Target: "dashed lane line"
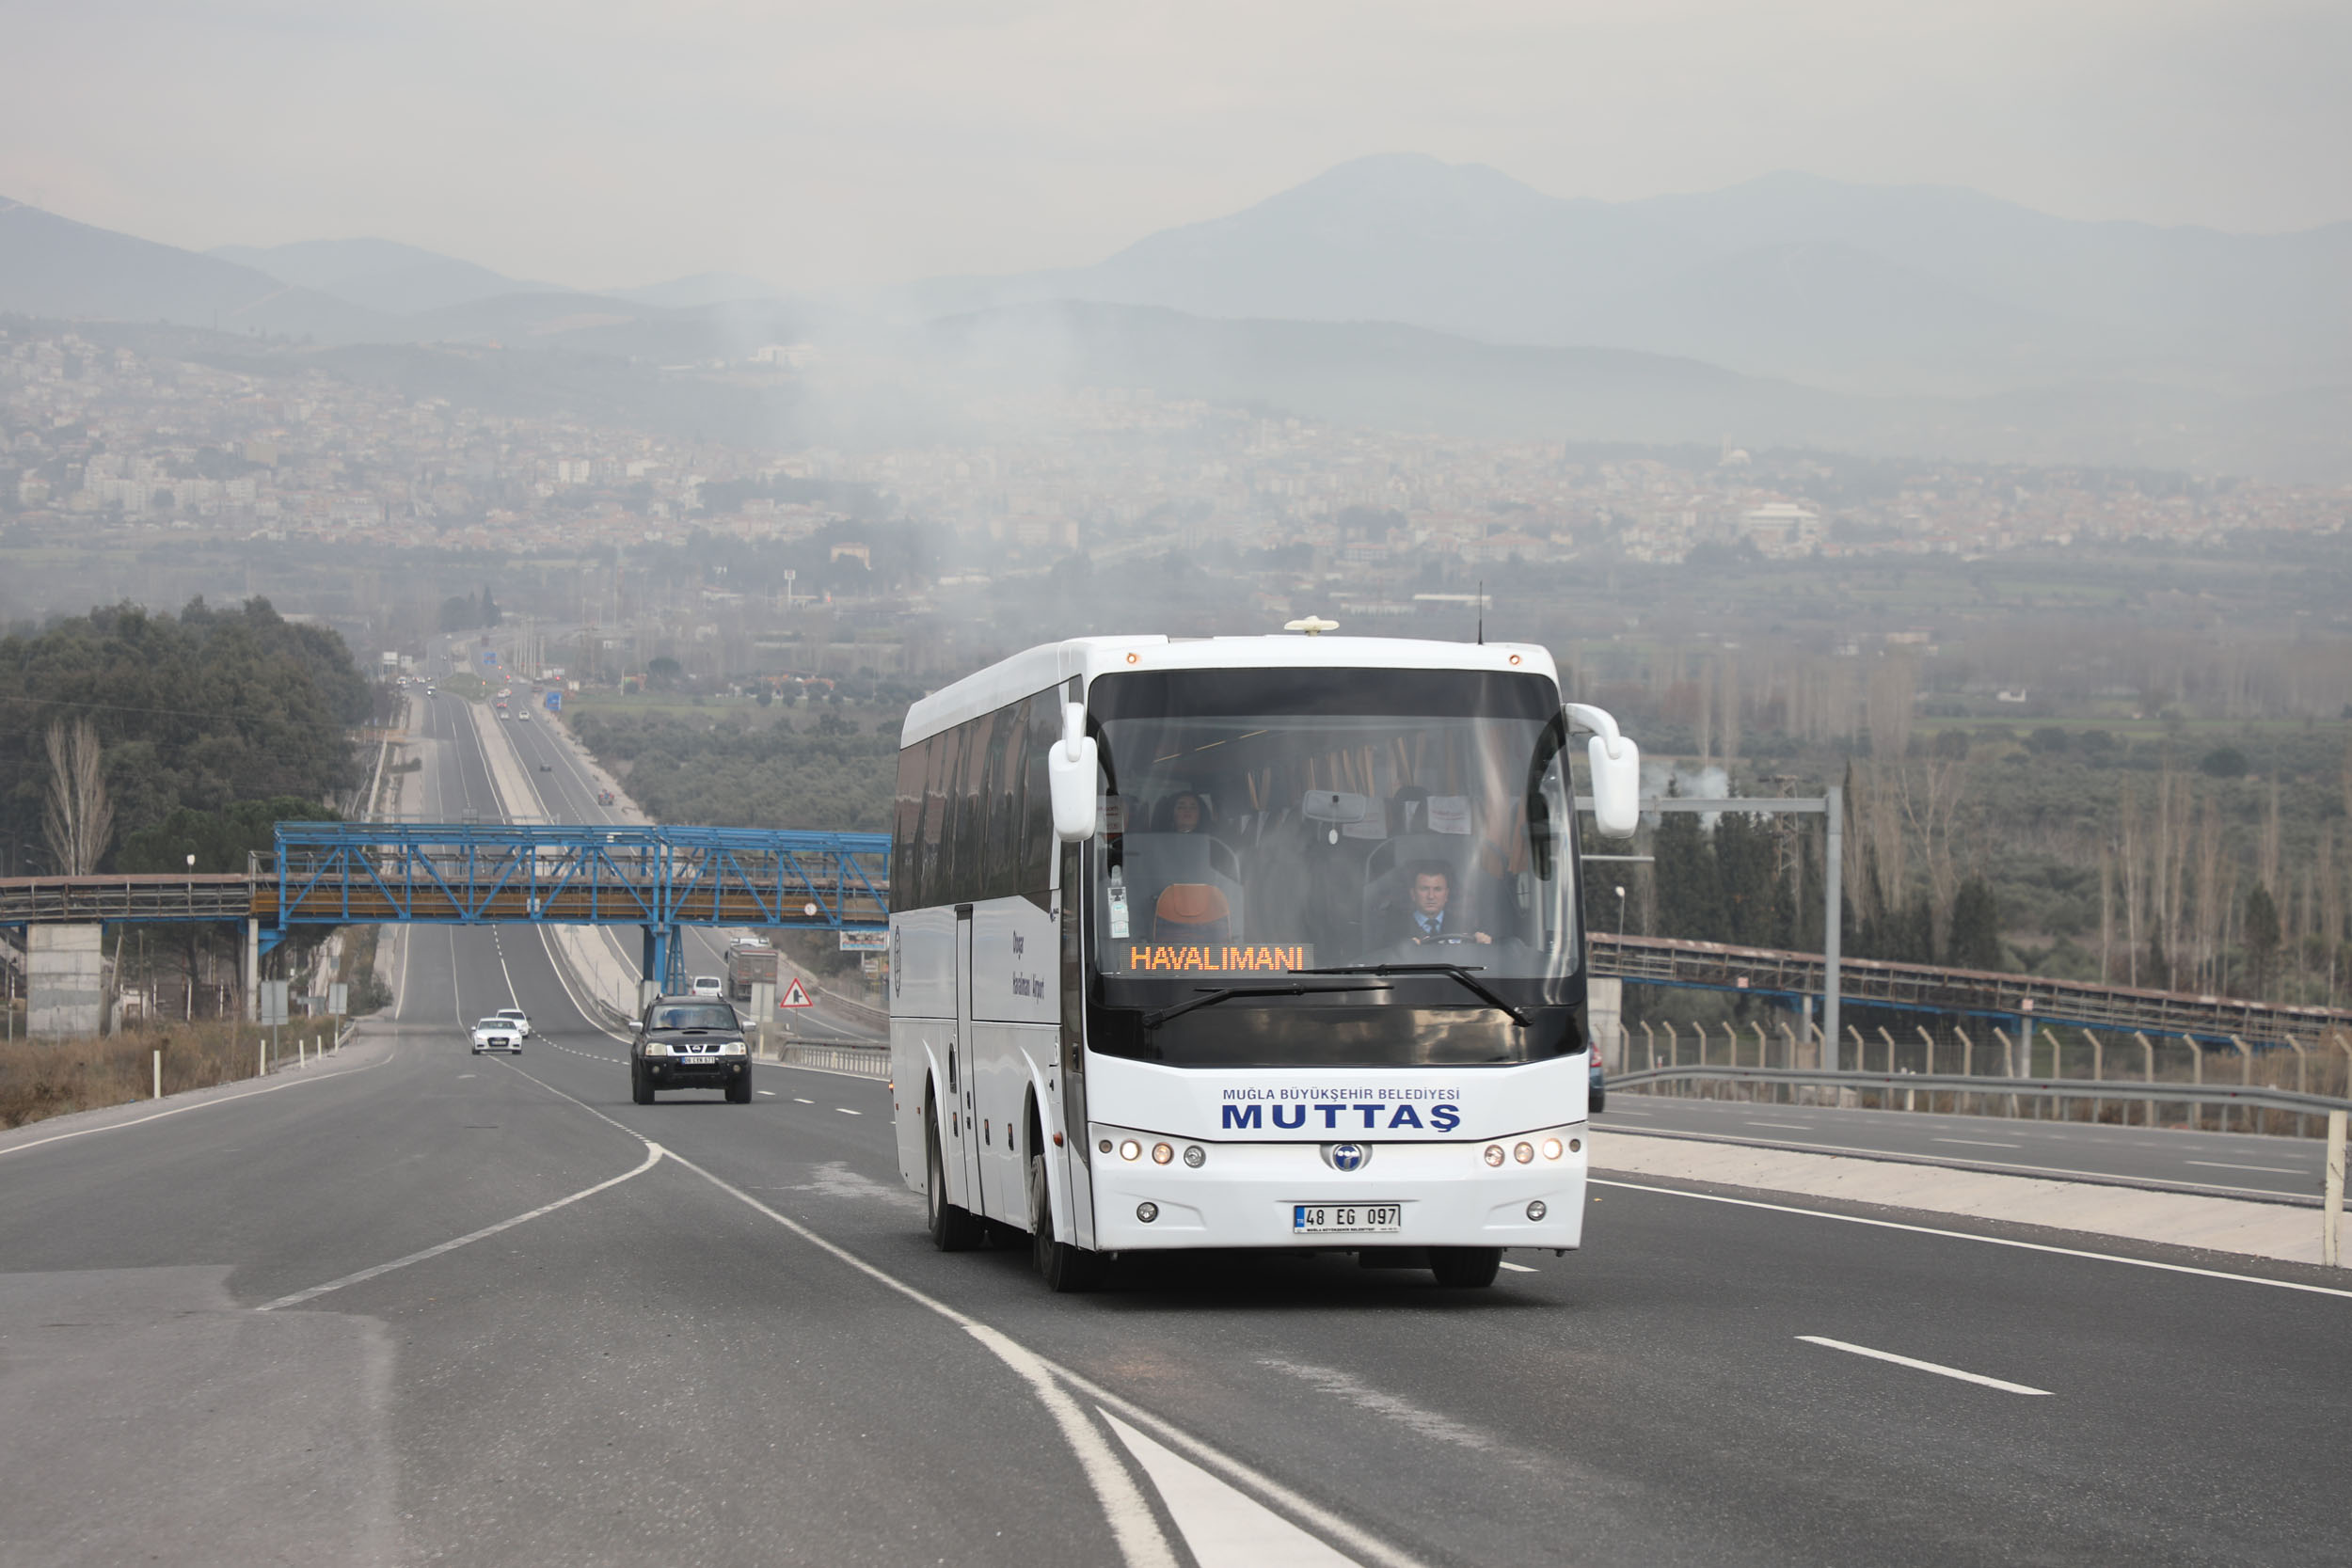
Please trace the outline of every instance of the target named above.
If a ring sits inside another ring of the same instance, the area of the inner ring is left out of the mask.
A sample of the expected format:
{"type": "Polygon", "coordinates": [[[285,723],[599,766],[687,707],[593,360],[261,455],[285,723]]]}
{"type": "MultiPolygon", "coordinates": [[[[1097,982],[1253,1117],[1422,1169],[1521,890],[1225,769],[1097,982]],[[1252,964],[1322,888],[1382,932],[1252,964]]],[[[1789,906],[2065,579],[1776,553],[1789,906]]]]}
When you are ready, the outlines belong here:
{"type": "Polygon", "coordinates": [[[1873,1359],[2018,1395],[2037,1397],[2053,1397],[2053,1392],[1944,1365],[1824,1337],[1807,1335],[1796,1337],[1800,1341],[1862,1357],[1873,1359]]]}
{"type": "Polygon", "coordinates": [[[838,1113],[852,1116],[860,1116],[864,1113],[846,1107],[834,1107],[838,1113]]]}
{"type": "Polygon", "coordinates": [[[1500,1266],[1506,1271],[1531,1274],[1539,1272],[1536,1268],[1506,1260],[1502,1260],[1500,1266]]]}

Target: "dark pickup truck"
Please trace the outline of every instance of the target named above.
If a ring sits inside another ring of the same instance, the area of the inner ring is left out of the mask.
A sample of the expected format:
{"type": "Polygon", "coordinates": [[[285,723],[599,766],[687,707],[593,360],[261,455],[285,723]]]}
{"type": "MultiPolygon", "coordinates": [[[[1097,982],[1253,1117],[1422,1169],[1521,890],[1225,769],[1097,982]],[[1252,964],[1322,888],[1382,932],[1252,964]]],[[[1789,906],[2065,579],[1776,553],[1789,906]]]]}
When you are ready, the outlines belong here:
{"type": "Polygon", "coordinates": [[[729,1103],[747,1103],[753,1099],[751,1059],[740,1022],[731,1006],[722,1000],[686,995],[659,996],[644,1009],[629,1053],[633,1101],[640,1105],[652,1104],[658,1091],[694,1088],[723,1088],[729,1103]]]}

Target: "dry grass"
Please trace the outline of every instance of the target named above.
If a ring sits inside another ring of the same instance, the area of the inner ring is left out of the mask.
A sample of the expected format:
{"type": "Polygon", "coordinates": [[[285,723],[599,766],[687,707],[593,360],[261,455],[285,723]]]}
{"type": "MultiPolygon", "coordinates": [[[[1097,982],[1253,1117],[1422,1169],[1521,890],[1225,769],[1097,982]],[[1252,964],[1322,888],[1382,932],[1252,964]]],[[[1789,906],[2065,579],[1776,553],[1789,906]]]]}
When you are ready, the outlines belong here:
{"type": "MultiPolygon", "coordinates": [[[[256,1077],[261,1032],[254,1025],[207,1021],[129,1030],[110,1037],[0,1043],[0,1129],[13,1128],[45,1117],[144,1100],[151,1095],[153,1052],[162,1049],[165,1092],[171,1094],[256,1077]]],[[[283,1059],[293,1059],[295,1035],[315,1036],[330,1026],[324,1020],[309,1027],[283,1032],[283,1059]]]]}

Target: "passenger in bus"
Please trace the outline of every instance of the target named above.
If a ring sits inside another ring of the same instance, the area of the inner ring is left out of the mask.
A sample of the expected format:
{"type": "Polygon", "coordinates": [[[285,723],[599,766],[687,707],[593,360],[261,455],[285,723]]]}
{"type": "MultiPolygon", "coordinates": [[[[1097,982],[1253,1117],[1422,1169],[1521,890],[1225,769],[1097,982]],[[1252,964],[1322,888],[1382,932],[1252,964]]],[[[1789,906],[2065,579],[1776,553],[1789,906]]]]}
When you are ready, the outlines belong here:
{"type": "Polygon", "coordinates": [[[1212,833],[1213,814],[1205,799],[1197,792],[1186,790],[1178,793],[1166,802],[1162,814],[1161,831],[1183,834],[1197,833],[1212,833]]]}
{"type": "Polygon", "coordinates": [[[1397,933],[1398,942],[1419,945],[1457,943],[1465,941],[1482,944],[1492,944],[1489,933],[1467,928],[1469,923],[1451,909],[1453,875],[1447,866],[1435,862],[1419,864],[1411,872],[1410,902],[1397,933]]]}

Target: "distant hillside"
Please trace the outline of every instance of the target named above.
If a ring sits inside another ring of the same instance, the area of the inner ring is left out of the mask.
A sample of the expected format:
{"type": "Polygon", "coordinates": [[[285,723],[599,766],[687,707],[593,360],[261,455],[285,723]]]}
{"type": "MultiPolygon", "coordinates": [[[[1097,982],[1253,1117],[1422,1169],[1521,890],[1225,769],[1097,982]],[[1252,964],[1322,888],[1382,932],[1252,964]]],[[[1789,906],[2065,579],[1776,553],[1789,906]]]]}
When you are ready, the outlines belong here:
{"type": "Polygon", "coordinates": [[[737,274],[712,271],[649,285],[598,291],[609,297],[668,309],[691,309],[744,302],[774,301],[784,297],[780,290],[763,280],[737,274]]]}
{"type": "Polygon", "coordinates": [[[72,221],[31,206],[0,198],[0,309],[31,315],[140,321],[167,320],[219,328],[345,339],[381,330],[381,319],[358,306],[285,282],[253,268],[72,221]]]}
{"type": "Polygon", "coordinates": [[[366,239],[302,242],[269,247],[220,246],[209,255],[262,271],[285,282],[330,294],[373,311],[406,315],[447,309],[508,294],[566,293],[561,286],[517,280],[472,263],[392,241],[366,239]]]}
{"type": "Polygon", "coordinates": [[[1686,355],[1756,373],[1808,375],[1884,391],[1949,384],[1991,389],[2056,375],[2196,372],[2335,376],[2352,363],[2352,223],[2280,237],[2060,219],[1963,189],[1858,186],[1795,174],[1768,177],[1718,192],[1618,203],[1552,198],[1485,166],[1397,154],[1355,160],[1232,215],[1157,232],[1093,266],[993,278],[942,278],[903,291],[898,302],[921,313],[1061,298],[1152,305],[1219,317],[1396,321],[1503,343],[1615,346],[1686,355]]]}

